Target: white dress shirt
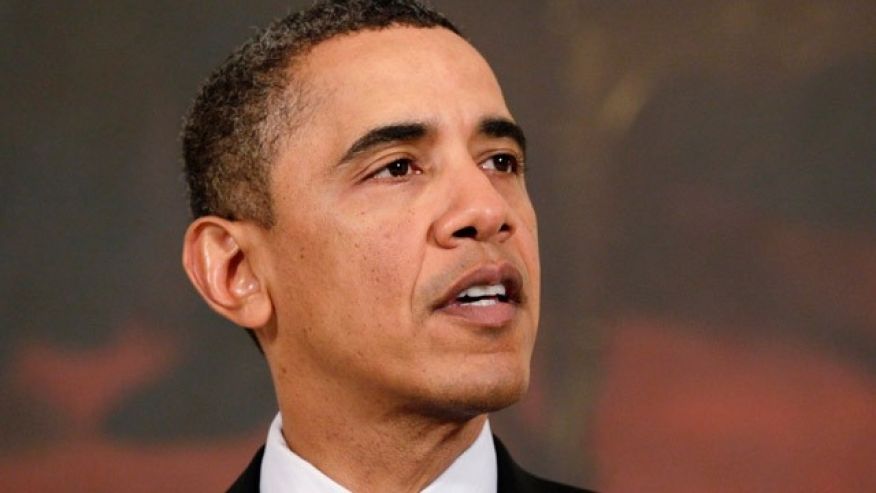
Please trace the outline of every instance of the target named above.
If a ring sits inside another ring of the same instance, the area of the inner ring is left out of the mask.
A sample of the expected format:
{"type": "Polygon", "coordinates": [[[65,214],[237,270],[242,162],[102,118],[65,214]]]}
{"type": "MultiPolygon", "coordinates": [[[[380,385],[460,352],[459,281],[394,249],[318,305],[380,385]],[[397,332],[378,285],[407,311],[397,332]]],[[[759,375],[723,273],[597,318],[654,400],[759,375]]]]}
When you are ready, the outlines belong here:
{"type": "MultiPolygon", "coordinates": [[[[261,466],[260,493],[351,493],[347,489],[338,484],[313,465],[298,455],[289,448],[282,434],[282,419],[279,412],[270,427],[261,466]]],[[[497,474],[496,453],[488,420],[475,441],[438,477],[421,493],[497,493],[497,474]]]]}

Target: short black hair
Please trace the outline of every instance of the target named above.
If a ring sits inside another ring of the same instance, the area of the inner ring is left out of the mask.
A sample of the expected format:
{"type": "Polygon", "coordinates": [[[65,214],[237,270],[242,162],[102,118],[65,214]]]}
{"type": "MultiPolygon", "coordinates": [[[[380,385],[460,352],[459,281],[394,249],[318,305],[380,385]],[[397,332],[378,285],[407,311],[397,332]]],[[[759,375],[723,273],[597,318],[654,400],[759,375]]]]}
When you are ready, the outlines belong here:
{"type": "Polygon", "coordinates": [[[182,139],[184,164],[191,211],[194,218],[215,215],[231,220],[251,220],[265,227],[273,226],[273,211],[269,192],[270,163],[274,160],[277,144],[303,120],[307,102],[306,89],[291,70],[296,60],[307,54],[314,46],[336,36],[369,30],[379,30],[394,26],[406,26],[424,28],[444,28],[460,35],[459,30],[443,15],[416,0],[319,0],[310,8],[276,20],[238,48],[212,73],[201,88],[185,121],[182,139]]]}

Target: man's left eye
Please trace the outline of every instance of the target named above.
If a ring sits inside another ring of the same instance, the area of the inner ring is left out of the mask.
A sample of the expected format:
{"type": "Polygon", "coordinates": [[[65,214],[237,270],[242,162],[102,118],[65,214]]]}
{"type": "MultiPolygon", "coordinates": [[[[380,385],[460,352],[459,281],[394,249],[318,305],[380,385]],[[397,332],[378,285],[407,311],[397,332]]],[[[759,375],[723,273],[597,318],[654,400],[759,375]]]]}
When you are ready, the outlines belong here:
{"type": "Polygon", "coordinates": [[[481,168],[488,170],[494,170],[500,173],[507,173],[509,174],[518,173],[520,169],[520,162],[516,157],[510,154],[498,154],[490,157],[482,163],[481,168]]]}

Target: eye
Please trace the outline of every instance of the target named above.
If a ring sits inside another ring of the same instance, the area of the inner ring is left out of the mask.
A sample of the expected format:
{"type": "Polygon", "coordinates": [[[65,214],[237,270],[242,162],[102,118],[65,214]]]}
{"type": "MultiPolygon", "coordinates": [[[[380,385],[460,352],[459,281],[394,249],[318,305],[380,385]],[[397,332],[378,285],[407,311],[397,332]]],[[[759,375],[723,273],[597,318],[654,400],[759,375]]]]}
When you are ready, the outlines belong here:
{"type": "Polygon", "coordinates": [[[416,168],[411,159],[407,158],[401,158],[393,161],[373,173],[370,178],[385,179],[402,178],[414,174],[420,174],[423,172],[416,168]]]}
{"type": "Polygon", "coordinates": [[[511,154],[504,153],[491,156],[481,164],[482,169],[493,170],[499,173],[512,174],[516,174],[521,172],[523,167],[521,161],[515,156],[511,154]]]}

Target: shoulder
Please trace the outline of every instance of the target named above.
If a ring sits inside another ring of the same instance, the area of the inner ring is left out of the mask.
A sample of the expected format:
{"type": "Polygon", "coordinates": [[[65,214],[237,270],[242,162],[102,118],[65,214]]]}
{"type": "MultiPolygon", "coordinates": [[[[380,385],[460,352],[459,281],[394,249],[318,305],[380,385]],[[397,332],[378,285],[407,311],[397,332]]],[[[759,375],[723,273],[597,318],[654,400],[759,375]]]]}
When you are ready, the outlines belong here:
{"type": "Polygon", "coordinates": [[[513,460],[507,450],[498,438],[494,436],[494,441],[497,459],[498,484],[497,493],[594,493],[582,489],[558,483],[535,476],[520,468],[513,460]]]}
{"type": "Polygon", "coordinates": [[[264,453],[264,447],[261,447],[257,452],[245,470],[231,486],[228,490],[228,493],[259,493],[261,466],[262,460],[264,453]]]}

